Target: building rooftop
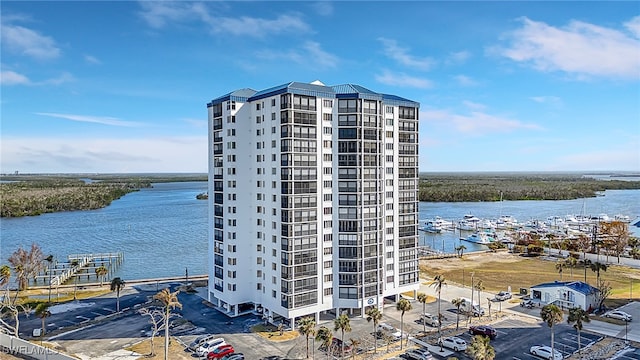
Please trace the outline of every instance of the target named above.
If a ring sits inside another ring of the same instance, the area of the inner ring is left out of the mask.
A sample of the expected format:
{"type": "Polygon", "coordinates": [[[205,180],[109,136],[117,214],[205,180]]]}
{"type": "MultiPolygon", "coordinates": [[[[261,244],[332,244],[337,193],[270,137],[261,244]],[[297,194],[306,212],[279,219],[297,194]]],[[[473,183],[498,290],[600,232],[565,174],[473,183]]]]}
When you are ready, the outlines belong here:
{"type": "Polygon", "coordinates": [[[556,281],[554,282],[544,283],[532,286],[531,288],[543,288],[562,287],[566,287],[578,292],[585,294],[590,294],[599,291],[598,289],[584,282],[580,281],[568,281],[564,282],[556,281]]]}

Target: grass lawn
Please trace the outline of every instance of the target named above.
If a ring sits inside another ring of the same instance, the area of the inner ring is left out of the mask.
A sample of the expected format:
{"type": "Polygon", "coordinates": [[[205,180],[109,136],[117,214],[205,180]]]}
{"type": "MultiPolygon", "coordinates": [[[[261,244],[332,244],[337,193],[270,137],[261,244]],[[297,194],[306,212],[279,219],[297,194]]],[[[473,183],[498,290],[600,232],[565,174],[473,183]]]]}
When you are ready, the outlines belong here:
{"type": "MultiPolygon", "coordinates": [[[[420,264],[421,278],[430,279],[439,274],[443,274],[448,282],[470,286],[472,273],[475,281],[482,280],[485,290],[491,292],[506,291],[509,285],[514,294],[518,294],[520,288],[528,289],[532,286],[540,283],[557,281],[584,281],[585,275],[584,267],[579,266],[573,269],[565,268],[561,276],[556,269],[556,262],[539,258],[529,258],[504,252],[500,253],[486,253],[466,255],[462,258],[455,258],[432,260],[422,260],[420,264]]],[[[606,271],[600,273],[601,280],[609,283],[612,288],[611,299],[629,299],[630,295],[636,300],[640,300],[640,270],[623,266],[609,265],[606,271]]],[[[587,268],[586,273],[588,283],[595,286],[596,280],[596,273],[587,268]]]]}

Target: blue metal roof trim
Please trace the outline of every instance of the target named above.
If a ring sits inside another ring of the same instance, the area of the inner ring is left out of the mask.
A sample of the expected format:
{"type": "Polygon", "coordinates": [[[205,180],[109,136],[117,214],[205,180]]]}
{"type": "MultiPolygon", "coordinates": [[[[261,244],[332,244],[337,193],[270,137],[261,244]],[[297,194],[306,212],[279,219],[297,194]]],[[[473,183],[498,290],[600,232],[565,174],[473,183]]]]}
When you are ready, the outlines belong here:
{"type": "Polygon", "coordinates": [[[280,85],[257,92],[248,100],[253,101],[269,97],[280,94],[287,93],[302,95],[330,98],[335,98],[335,93],[331,88],[326,86],[296,82],[292,82],[280,85]]]}
{"type": "Polygon", "coordinates": [[[208,105],[212,105],[221,103],[227,101],[232,101],[245,102],[257,91],[247,88],[236,90],[219,97],[211,101],[208,105]]]}
{"type": "Polygon", "coordinates": [[[382,94],[383,100],[386,103],[392,105],[404,106],[409,107],[415,107],[419,108],[420,104],[417,102],[407,99],[395,95],[387,94],[382,94]]]}
{"type": "Polygon", "coordinates": [[[590,294],[599,291],[598,289],[586,283],[579,281],[573,281],[561,282],[555,281],[557,282],[544,283],[533,286],[530,288],[539,288],[562,287],[567,287],[584,294],[590,294]]]}
{"type": "Polygon", "coordinates": [[[358,98],[370,100],[382,100],[382,95],[378,93],[372,91],[359,85],[349,84],[343,84],[341,85],[332,86],[332,88],[336,94],[336,98],[358,98]]]}

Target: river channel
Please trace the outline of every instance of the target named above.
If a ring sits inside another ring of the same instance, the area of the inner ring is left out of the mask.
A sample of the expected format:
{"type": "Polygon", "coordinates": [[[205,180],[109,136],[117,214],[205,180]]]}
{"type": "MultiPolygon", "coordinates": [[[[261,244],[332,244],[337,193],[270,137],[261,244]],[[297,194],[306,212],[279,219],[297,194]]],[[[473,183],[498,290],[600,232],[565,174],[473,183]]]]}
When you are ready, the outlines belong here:
{"type": "MultiPolygon", "coordinates": [[[[20,246],[28,249],[32,243],[38,244],[46,255],[51,254],[62,262],[70,254],[81,253],[124,252],[124,262],[111,277],[119,276],[128,280],[186,275],[185,270],[191,275],[207,274],[207,201],[196,200],[196,195],[207,190],[207,182],[182,182],[177,183],[158,183],[149,188],[128,194],[105,208],[97,210],[53,213],[30,217],[0,219],[0,264],[8,264],[7,257],[20,246]]],[[[590,215],[604,213],[610,216],[622,214],[634,219],[640,215],[640,190],[614,190],[594,198],[556,201],[524,201],[441,203],[420,202],[420,223],[437,216],[450,220],[459,220],[467,213],[482,218],[496,218],[502,215],[511,215],[521,222],[533,219],[543,220],[550,216],[586,213],[590,215]]],[[[438,251],[451,252],[460,242],[460,234],[452,232],[434,235],[420,232],[420,245],[432,247],[438,251]]],[[[482,245],[466,243],[467,251],[482,249],[482,245]]],[[[640,235],[635,227],[635,234],[640,235]]]]}

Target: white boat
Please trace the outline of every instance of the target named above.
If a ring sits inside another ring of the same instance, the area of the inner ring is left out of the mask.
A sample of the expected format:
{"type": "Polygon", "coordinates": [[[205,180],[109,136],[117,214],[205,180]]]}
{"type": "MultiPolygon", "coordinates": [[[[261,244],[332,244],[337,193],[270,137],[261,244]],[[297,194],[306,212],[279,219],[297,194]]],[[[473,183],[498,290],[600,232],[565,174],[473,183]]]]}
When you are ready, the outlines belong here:
{"type": "Polygon", "coordinates": [[[485,245],[495,241],[495,239],[487,233],[485,232],[476,232],[472,234],[465,238],[460,238],[463,240],[474,243],[479,244],[483,244],[485,245]]]}
{"type": "Polygon", "coordinates": [[[425,225],[420,229],[427,232],[435,233],[439,233],[443,231],[449,231],[455,228],[453,222],[447,221],[436,215],[435,219],[426,221],[425,225]]]}
{"type": "Polygon", "coordinates": [[[457,226],[460,230],[473,231],[477,230],[479,226],[481,219],[476,217],[476,216],[469,214],[465,215],[464,215],[463,219],[458,222],[457,226]]]}
{"type": "Polygon", "coordinates": [[[496,222],[496,228],[501,229],[511,229],[515,228],[519,226],[518,222],[513,216],[509,215],[501,215],[496,222]]]}

